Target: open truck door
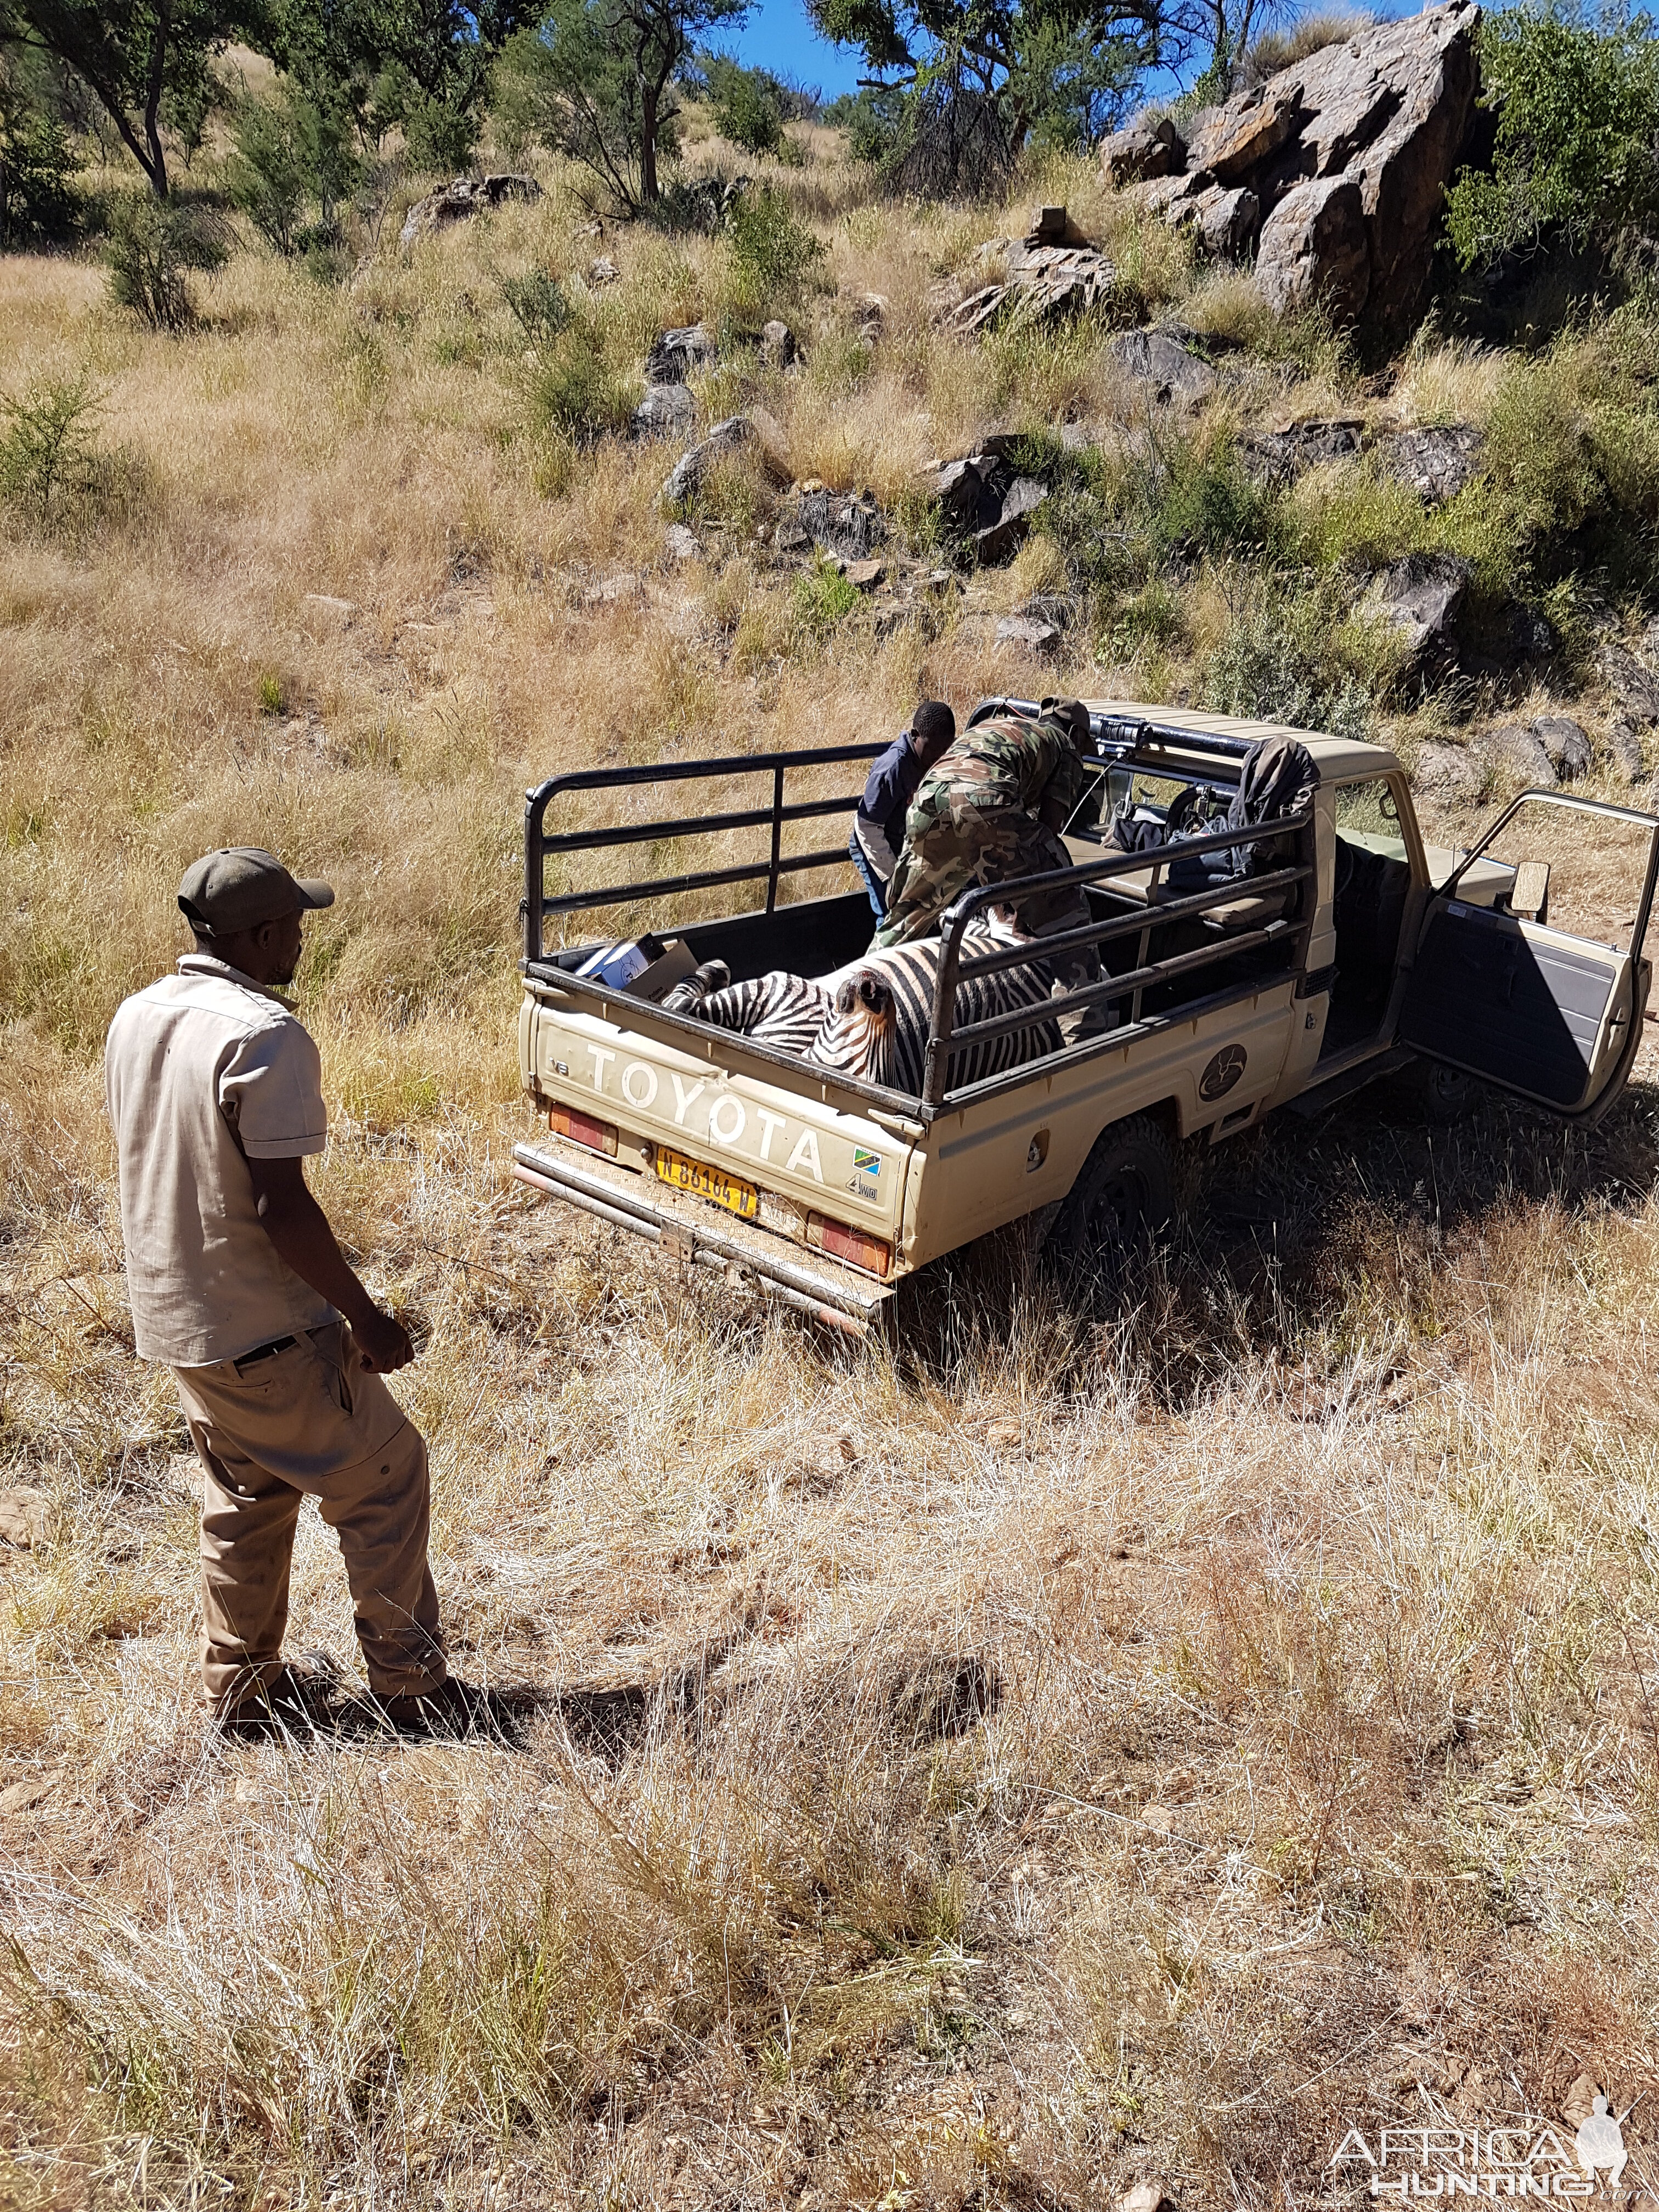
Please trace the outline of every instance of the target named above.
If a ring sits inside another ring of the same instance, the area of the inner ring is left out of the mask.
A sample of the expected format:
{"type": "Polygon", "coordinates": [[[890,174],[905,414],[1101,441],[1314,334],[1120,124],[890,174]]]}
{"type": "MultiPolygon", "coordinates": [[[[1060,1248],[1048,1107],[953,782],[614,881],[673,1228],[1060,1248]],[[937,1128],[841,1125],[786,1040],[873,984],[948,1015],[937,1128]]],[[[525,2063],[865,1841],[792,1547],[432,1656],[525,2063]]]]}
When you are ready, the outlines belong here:
{"type": "Polygon", "coordinates": [[[1534,790],[1512,801],[1428,902],[1401,1015],[1399,1039],[1417,1053],[1486,1080],[1571,1119],[1595,1120],[1612,1105],[1624,1085],[1639,1045],[1650,975],[1643,951],[1659,864],[1659,818],[1641,811],[1564,793],[1534,790]],[[1542,805],[1631,825],[1629,872],[1639,888],[1623,946],[1549,924],[1550,868],[1535,859],[1495,863],[1510,881],[1492,894],[1493,850],[1523,807],[1542,805]],[[1479,883],[1491,904],[1459,895],[1479,883]]]}

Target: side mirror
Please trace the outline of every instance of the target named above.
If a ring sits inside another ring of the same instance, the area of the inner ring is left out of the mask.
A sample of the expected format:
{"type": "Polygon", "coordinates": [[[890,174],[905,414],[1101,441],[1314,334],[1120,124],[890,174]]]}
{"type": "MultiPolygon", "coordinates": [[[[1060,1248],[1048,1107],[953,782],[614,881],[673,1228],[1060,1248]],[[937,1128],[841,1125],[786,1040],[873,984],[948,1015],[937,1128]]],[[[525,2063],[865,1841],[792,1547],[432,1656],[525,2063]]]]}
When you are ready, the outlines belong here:
{"type": "Polygon", "coordinates": [[[1508,902],[1508,909],[1512,915],[1543,925],[1547,922],[1551,865],[1545,861],[1529,860],[1517,864],[1508,902]]]}

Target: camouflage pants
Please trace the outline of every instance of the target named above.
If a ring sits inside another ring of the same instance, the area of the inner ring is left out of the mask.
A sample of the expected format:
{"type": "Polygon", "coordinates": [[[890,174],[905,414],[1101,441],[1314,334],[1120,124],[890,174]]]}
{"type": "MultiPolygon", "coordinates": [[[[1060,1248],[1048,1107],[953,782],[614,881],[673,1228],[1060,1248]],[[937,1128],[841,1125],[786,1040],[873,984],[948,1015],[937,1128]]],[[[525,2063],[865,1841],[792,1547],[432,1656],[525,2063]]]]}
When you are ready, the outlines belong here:
{"type": "MultiPolygon", "coordinates": [[[[872,942],[884,948],[907,943],[928,933],[946,908],[966,890],[1070,866],[1070,858],[1055,834],[1022,810],[985,811],[962,800],[933,818],[915,840],[908,837],[889,888],[888,914],[872,942]]],[[[1028,920],[1023,906],[1017,918],[1024,929],[1041,927],[1042,915],[1028,920]]],[[[1025,902],[1031,907],[1048,908],[1047,896],[1025,902]]]]}

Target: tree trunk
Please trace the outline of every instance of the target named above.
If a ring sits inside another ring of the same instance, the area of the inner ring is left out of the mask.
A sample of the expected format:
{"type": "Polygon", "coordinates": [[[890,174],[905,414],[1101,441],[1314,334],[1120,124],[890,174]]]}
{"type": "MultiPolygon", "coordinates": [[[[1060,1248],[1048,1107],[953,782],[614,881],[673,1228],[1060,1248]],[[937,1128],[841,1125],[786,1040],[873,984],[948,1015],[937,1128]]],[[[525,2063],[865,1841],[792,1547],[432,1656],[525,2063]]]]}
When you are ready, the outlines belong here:
{"type": "Polygon", "coordinates": [[[156,195],[165,200],[169,191],[165,155],[159,127],[159,107],[164,85],[167,50],[170,31],[171,0],[162,0],[157,8],[143,119],[144,131],[151,161],[144,165],[156,195]]]}
{"type": "Polygon", "coordinates": [[[641,85],[641,199],[646,206],[655,205],[660,198],[656,161],[659,101],[658,89],[648,82],[641,85]]]}

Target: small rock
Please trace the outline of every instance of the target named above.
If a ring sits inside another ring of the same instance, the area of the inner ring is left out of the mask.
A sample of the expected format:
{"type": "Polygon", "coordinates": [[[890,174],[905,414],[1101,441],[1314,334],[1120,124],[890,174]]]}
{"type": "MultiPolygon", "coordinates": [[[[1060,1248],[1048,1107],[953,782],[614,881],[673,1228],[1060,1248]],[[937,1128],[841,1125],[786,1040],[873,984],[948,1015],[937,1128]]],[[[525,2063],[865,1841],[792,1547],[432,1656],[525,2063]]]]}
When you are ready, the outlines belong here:
{"type": "Polygon", "coordinates": [[[1536,718],[1532,728],[1561,781],[1571,781],[1587,773],[1591,764],[1592,748],[1586,732],[1579,724],[1566,716],[1549,715],[1536,718]]]}
{"type": "Polygon", "coordinates": [[[1060,427],[1060,441],[1062,449],[1068,453],[1079,453],[1091,450],[1097,441],[1087,424],[1068,421],[1060,427]]]}
{"type": "Polygon", "coordinates": [[[1143,331],[1123,333],[1109,341],[1107,352],[1130,383],[1147,387],[1151,397],[1159,404],[1198,404],[1215,390],[1216,374],[1206,362],[1161,332],[1143,331]]]}
{"type": "Polygon", "coordinates": [[[337,619],[343,625],[349,624],[355,617],[357,611],[355,603],[343,598],[319,593],[309,593],[305,596],[304,605],[321,613],[337,619]]]}
{"type": "Polygon", "coordinates": [[[1455,806],[1478,804],[1483,793],[1486,779],[1480,762],[1459,745],[1427,740],[1419,746],[1413,781],[1418,792],[1455,806]]]}
{"type": "Polygon", "coordinates": [[[890,304],[884,295],[870,292],[860,296],[854,305],[854,318],[866,343],[873,343],[884,335],[890,304]]]}
{"type": "Polygon", "coordinates": [[[700,558],[703,549],[694,532],[683,523],[671,524],[665,534],[665,550],[671,558],[682,562],[700,558]]]}
{"type": "Polygon", "coordinates": [[[631,431],[635,438],[656,438],[689,434],[695,426],[696,413],[696,401],[684,382],[649,385],[632,418],[631,431]]]}
{"type": "Polygon", "coordinates": [[[614,604],[623,599],[641,598],[643,593],[643,578],[633,572],[623,572],[605,580],[586,590],[582,595],[582,604],[589,608],[614,604]]]}
{"type": "Polygon", "coordinates": [[[1481,749],[1492,761],[1519,776],[1525,784],[1547,789],[1555,787],[1558,779],[1554,767],[1533,725],[1517,721],[1499,726],[1480,739],[1481,749]]]}
{"type": "Polygon", "coordinates": [[[1006,617],[998,622],[994,638],[994,647],[1012,646],[1021,648],[1035,655],[1044,656],[1057,653],[1062,642],[1062,632],[1056,623],[1042,618],[1028,615],[1006,617]]]}
{"type": "Polygon", "coordinates": [[[1601,647],[1599,663],[1601,675],[1626,717],[1638,726],[1659,721],[1659,681],[1630,650],[1614,640],[1606,640],[1601,647]]]}
{"type": "Polygon", "coordinates": [[[1046,488],[1032,478],[1016,478],[1004,499],[1000,517],[994,524],[975,532],[973,541],[979,560],[986,563],[994,563],[1010,557],[1029,534],[1030,516],[1048,497],[1046,488]]]}
{"type": "Polygon", "coordinates": [[[842,570],[847,580],[861,592],[872,592],[886,580],[886,566],[878,559],[848,562],[842,570]]]}
{"type": "Polygon", "coordinates": [[[33,1809],[54,1792],[64,1778],[62,1768],[41,1771],[12,1784],[0,1790],[0,1816],[18,1814],[33,1809]]]}
{"type": "Polygon", "coordinates": [[[610,257],[601,256],[595,258],[590,263],[587,272],[587,282],[593,289],[601,289],[619,280],[621,271],[617,264],[610,257]]]}
{"type": "Polygon", "coordinates": [[[1428,506],[1437,505],[1455,496],[1475,475],[1483,434],[1468,424],[1440,428],[1405,429],[1386,434],[1377,441],[1377,459],[1383,472],[1409,485],[1428,506]]]}
{"type": "Polygon", "coordinates": [[[1141,1814],[1142,1824],[1155,1833],[1168,1835],[1173,1832],[1175,1822],[1174,1811],[1169,1807],[1157,1804],[1146,1807],[1141,1814]]]}
{"type": "Polygon", "coordinates": [[[1639,738],[1627,722],[1617,720],[1609,726],[1606,741],[1607,749],[1624,781],[1632,788],[1640,783],[1645,770],[1644,750],[1639,738]]]}
{"type": "Polygon", "coordinates": [[[812,550],[814,541],[811,533],[797,518],[787,516],[779,521],[775,530],[772,543],[777,551],[793,556],[805,555],[812,550]]]}
{"type": "Polygon", "coordinates": [[[1149,2179],[1139,2181],[1117,2200],[1116,2212],[1176,2212],[1176,2209],[1159,2180],[1149,2179]]]}
{"type": "Polygon", "coordinates": [[[771,440],[762,433],[762,410],[755,410],[750,414],[732,416],[714,425],[705,438],[686,453],[664,483],[661,497],[665,505],[678,506],[696,495],[716,462],[748,447],[758,450],[769,472],[776,475],[784,465],[776,458],[773,441],[781,436],[769,417],[764,418],[773,434],[771,440]]]}
{"type": "Polygon", "coordinates": [[[1304,419],[1283,424],[1279,428],[1249,442],[1245,452],[1255,472],[1277,484],[1287,484],[1316,464],[1358,456],[1364,447],[1364,418],[1304,419]]]}
{"type": "Polygon", "coordinates": [[[1100,150],[1102,172],[1105,181],[1115,187],[1172,174],[1185,167],[1186,149],[1172,120],[1167,116],[1146,113],[1103,141],[1100,150]]]}
{"type": "Polygon", "coordinates": [[[773,367],[787,368],[799,361],[800,349],[796,337],[787,324],[775,318],[765,324],[761,335],[760,352],[763,362],[773,367]]]}
{"type": "Polygon", "coordinates": [[[1471,563],[1452,556],[1412,556],[1391,564],[1367,592],[1364,604],[1397,630],[1405,646],[1405,665],[1422,669],[1451,656],[1455,623],[1473,572],[1471,563]]]}
{"type": "Polygon", "coordinates": [[[702,323],[695,325],[665,331],[654,340],[645,361],[644,372],[647,385],[661,386],[686,383],[690,375],[712,365],[718,356],[714,340],[702,323]]]}
{"type": "Polygon", "coordinates": [[[1507,634],[1510,649],[1516,658],[1525,660],[1549,659],[1559,649],[1560,639],[1553,623],[1539,609],[1513,598],[1506,608],[1507,634]]]}
{"type": "Polygon", "coordinates": [[[0,1540],[19,1550],[30,1550],[40,1542],[45,1534],[49,1502],[45,1493],[29,1486],[17,1486],[0,1492],[0,1540]]]}

